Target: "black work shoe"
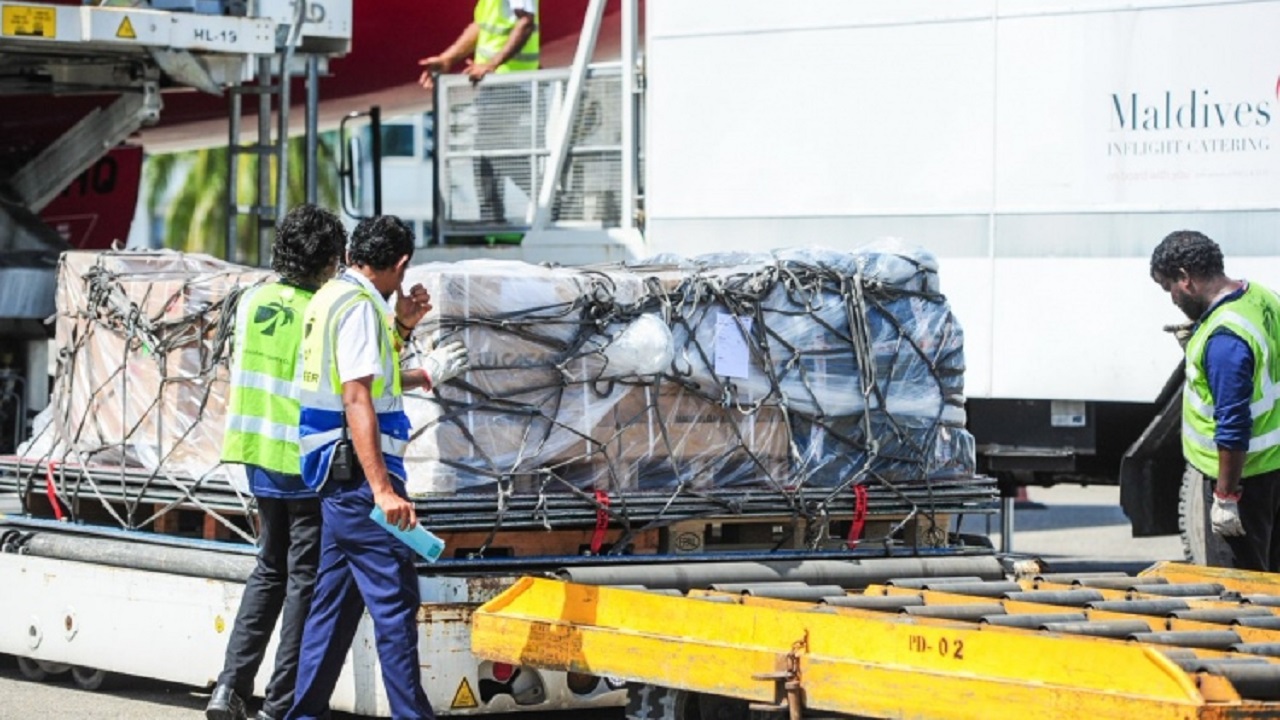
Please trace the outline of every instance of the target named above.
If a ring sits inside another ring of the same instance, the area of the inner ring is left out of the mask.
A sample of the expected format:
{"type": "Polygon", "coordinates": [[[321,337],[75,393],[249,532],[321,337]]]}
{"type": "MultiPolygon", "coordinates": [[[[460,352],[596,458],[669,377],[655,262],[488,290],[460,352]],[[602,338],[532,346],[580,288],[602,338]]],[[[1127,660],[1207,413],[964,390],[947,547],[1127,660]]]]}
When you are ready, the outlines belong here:
{"type": "Polygon", "coordinates": [[[247,720],[244,702],[230,685],[218,685],[214,689],[205,712],[207,720],[247,720]]]}

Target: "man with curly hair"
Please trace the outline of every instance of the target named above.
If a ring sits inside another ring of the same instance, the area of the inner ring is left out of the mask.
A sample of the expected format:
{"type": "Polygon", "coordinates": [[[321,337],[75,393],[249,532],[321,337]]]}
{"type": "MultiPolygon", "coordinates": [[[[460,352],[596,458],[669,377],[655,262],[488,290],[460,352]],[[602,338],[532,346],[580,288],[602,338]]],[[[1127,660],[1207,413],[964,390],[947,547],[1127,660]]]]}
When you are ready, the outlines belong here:
{"type": "Polygon", "coordinates": [[[302,480],[298,434],[300,408],[294,381],[305,309],[318,289],[335,274],[347,237],[336,214],[313,205],[302,205],[289,212],[278,226],[272,254],[272,266],[280,280],[247,289],[238,302],[226,430],[221,460],[243,465],[257,504],[260,527],[258,560],[249,578],[226,650],[223,668],[205,712],[208,720],[239,720],[246,717],[244,700],[250,696],[274,626],[284,611],[274,669],[258,719],[282,718],[292,704],[304,621],[308,613],[318,567],[321,518],[319,498],[302,480]]]}
{"type": "Polygon", "coordinates": [[[1189,463],[1207,477],[1214,487],[1210,518],[1213,530],[1227,542],[1236,568],[1272,572],[1280,571],[1280,534],[1276,527],[1280,514],[1280,296],[1259,284],[1226,277],[1221,249],[1214,241],[1196,231],[1178,231],[1167,236],[1152,252],[1150,275],[1195,325],[1186,347],[1186,382],[1183,392],[1183,452],[1189,463]]]}
{"type": "Polygon", "coordinates": [[[345,272],[322,287],[306,310],[300,360],[302,479],[320,494],[323,521],[321,561],[314,599],[304,632],[295,702],[287,717],[292,720],[328,717],[331,696],[365,607],[370,612],[386,696],[393,717],[403,719],[435,717],[421,683],[417,625],[420,597],[414,552],[370,517],[375,508],[382,510],[387,522],[405,530],[417,524],[415,508],[408,498],[403,453],[409,439],[409,420],[403,409],[403,389],[438,386],[466,370],[466,349],[459,343],[446,344],[428,353],[421,368],[401,370],[401,349],[430,308],[430,296],[420,283],[405,292],[402,288],[414,247],[413,231],[399,217],[384,216],[362,221],[353,232],[345,272]]]}

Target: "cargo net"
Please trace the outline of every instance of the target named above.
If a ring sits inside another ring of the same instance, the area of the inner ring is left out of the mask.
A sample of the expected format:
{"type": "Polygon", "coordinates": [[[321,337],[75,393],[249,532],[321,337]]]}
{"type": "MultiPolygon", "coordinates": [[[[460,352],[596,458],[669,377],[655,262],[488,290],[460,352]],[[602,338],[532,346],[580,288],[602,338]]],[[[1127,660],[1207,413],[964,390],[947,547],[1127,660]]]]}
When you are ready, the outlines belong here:
{"type": "MultiPolygon", "coordinates": [[[[487,531],[486,545],[502,530],[610,525],[624,536],[692,518],[754,516],[804,520],[805,543],[813,548],[829,540],[827,519],[890,518],[883,541],[914,519],[938,531],[938,514],[990,511],[995,485],[974,475],[974,439],[964,428],[963,335],[939,290],[934,258],[922,251],[891,242],[851,253],[820,250],[654,259],[642,265],[568,269],[497,261],[427,264],[411,267],[405,284],[424,283],[435,307],[413,337],[403,360],[412,367],[433,344],[461,340],[470,348],[471,370],[439,389],[405,396],[414,431],[406,455],[408,488],[433,529],[487,531]]],[[[219,464],[234,308],[242,290],[270,275],[199,256],[164,253],[65,254],[60,271],[58,331],[59,369],[52,405],[10,476],[27,495],[44,490],[54,510],[74,515],[87,504],[98,505],[125,528],[164,527],[163,515],[176,508],[201,509],[249,540],[253,505],[238,467],[219,464]]]]}

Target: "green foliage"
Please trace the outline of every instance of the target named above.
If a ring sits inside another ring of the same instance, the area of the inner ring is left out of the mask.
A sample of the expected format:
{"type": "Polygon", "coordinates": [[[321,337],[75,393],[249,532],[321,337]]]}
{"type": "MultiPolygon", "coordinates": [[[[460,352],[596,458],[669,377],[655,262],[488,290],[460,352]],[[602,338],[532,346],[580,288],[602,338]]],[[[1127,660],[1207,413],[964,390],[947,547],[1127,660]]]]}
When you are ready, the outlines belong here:
{"type": "MultiPolygon", "coordinates": [[[[227,161],[228,149],[223,147],[147,156],[145,163],[143,180],[148,199],[148,218],[163,212],[162,245],[167,248],[225,257],[227,226],[227,205],[225,197],[229,169],[227,161]]],[[[317,204],[337,210],[339,202],[337,168],[334,152],[336,133],[323,133],[318,144],[317,171],[317,204]]],[[[305,137],[295,137],[288,142],[288,203],[290,207],[305,201],[305,137]]],[[[242,214],[236,220],[235,260],[245,264],[257,264],[256,218],[242,214]]],[[[258,156],[240,154],[236,180],[237,202],[242,208],[252,204],[257,186],[258,156]]],[[[264,203],[274,205],[277,191],[278,174],[275,159],[270,158],[271,194],[264,203]]]]}

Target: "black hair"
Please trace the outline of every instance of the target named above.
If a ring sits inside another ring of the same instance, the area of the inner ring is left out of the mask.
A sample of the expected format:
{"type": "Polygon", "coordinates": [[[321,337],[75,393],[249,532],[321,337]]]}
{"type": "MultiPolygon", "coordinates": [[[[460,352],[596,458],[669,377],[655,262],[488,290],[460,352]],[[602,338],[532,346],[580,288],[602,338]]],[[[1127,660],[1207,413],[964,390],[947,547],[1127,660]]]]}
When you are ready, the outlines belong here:
{"type": "Polygon", "coordinates": [[[1154,250],[1151,258],[1150,271],[1153,278],[1158,275],[1171,280],[1178,278],[1181,271],[1185,271],[1191,278],[1205,279],[1224,275],[1224,263],[1222,251],[1215,242],[1200,232],[1187,230],[1182,230],[1168,234],[1154,250]]]}
{"type": "Polygon", "coordinates": [[[348,252],[350,264],[367,266],[375,270],[385,270],[394,267],[402,256],[412,256],[415,245],[414,233],[410,225],[394,215],[384,215],[362,220],[353,231],[348,252]]]}
{"type": "Polygon", "coordinates": [[[275,241],[273,245],[271,266],[287,284],[316,288],[321,284],[323,272],[331,266],[336,258],[340,258],[346,243],[346,232],[336,214],[330,211],[312,204],[303,204],[294,208],[285,216],[277,227],[275,241]]]}

